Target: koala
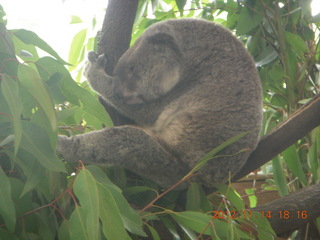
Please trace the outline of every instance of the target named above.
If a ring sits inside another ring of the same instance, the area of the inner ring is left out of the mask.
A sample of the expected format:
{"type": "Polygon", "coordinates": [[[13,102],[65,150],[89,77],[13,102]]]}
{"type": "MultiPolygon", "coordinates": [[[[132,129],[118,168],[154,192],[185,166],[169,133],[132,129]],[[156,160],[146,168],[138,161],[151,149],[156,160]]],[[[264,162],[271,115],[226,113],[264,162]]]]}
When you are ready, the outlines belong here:
{"type": "Polygon", "coordinates": [[[164,188],[170,187],[186,175],[206,153],[232,137],[243,132],[250,131],[247,135],[220,152],[218,157],[212,159],[190,180],[199,182],[208,187],[215,183],[223,183],[240,170],[252,150],[256,147],[261,126],[262,110],[262,97],[260,81],[253,61],[242,44],[230,31],[219,25],[208,21],[192,19],[179,19],[157,23],[148,28],[133,45],[125,52],[116,65],[112,76],[107,75],[103,69],[105,56],[97,56],[94,52],[89,53],[85,74],[92,88],[110,105],[127,118],[133,120],[134,124],[114,127],[70,137],[59,136],[57,150],[66,161],[75,162],[81,160],[85,163],[120,166],[155,181],[164,188]]]}

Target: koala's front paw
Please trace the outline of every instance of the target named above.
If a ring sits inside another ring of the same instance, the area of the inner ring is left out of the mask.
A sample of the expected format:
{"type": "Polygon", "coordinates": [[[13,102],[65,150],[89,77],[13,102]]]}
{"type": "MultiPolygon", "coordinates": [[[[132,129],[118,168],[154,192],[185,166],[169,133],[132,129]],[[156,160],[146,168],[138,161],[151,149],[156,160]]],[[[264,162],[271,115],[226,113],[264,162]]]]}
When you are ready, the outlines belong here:
{"type": "Polygon", "coordinates": [[[97,73],[97,71],[104,71],[104,68],[106,60],[105,56],[103,54],[99,56],[96,53],[92,51],[91,50],[88,54],[88,60],[84,69],[84,76],[89,80],[94,78],[94,77],[97,73]]]}

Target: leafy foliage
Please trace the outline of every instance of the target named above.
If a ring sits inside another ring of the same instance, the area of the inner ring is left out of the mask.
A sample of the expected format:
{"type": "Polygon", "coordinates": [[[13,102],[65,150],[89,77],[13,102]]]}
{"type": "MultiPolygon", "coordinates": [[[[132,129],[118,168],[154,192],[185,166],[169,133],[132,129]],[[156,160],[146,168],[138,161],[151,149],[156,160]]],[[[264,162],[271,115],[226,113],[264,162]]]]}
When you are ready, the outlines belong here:
{"type": "MultiPolygon", "coordinates": [[[[67,63],[44,41],[30,30],[6,30],[5,12],[0,5],[0,183],[0,239],[138,239],[147,235],[159,240],[161,233],[157,231],[157,225],[163,225],[174,239],[254,239],[273,239],[273,232],[266,218],[259,213],[245,214],[245,206],[241,198],[231,186],[217,185],[218,193],[207,195],[199,184],[193,182],[186,192],[170,191],[163,192],[153,183],[116,167],[105,169],[95,166],[76,166],[62,162],[54,153],[58,130],[62,134],[75,134],[112,126],[110,118],[82,77],[82,68],[87,50],[95,49],[96,39],[88,36],[91,29],[82,29],[74,38],[67,63]],[[213,211],[224,212],[213,220],[213,211]],[[229,214],[233,211],[239,213],[236,219],[229,214]],[[180,203],[181,196],[185,196],[187,203],[180,203]],[[38,48],[45,52],[45,56],[39,56],[38,48]],[[73,72],[75,82],[69,71],[73,72]]],[[[141,0],[137,11],[132,42],[136,40],[146,28],[155,22],[172,18],[189,17],[198,17],[219,22],[238,35],[253,56],[258,67],[264,90],[264,114],[263,135],[276,126],[309,99],[319,92],[319,72],[316,66],[320,59],[319,24],[310,14],[310,7],[307,3],[300,6],[298,0],[282,1],[261,0],[257,1],[228,1],[141,0]]],[[[282,195],[319,181],[319,148],[320,136],[318,128],[261,169],[264,173],[273,172],[275,180],[268,183],[268,187],[277,188],[282,195]]],[[[215,153],[215,149],[195,166],[194,172],[215,153]]],[[[82,20],[75,16],[72,23],[78,23],[82,20]]]]}

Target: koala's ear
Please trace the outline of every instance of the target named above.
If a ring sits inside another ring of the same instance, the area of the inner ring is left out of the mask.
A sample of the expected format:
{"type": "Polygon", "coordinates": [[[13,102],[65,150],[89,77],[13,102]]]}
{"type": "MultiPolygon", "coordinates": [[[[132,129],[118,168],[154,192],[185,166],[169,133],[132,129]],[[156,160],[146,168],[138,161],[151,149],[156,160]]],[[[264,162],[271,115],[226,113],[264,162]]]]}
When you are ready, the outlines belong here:
{"type": "Polygon", "coordinates": [[[148,42],[153,45],[154,49],[159,52],[165,52],[166,48],[168,48],[175,53],[175,55],[179,58],[183,57],[182,56],[181,52],[175,40],[171,35],[164,33],[157,33],[148,37],[148,42]]]}

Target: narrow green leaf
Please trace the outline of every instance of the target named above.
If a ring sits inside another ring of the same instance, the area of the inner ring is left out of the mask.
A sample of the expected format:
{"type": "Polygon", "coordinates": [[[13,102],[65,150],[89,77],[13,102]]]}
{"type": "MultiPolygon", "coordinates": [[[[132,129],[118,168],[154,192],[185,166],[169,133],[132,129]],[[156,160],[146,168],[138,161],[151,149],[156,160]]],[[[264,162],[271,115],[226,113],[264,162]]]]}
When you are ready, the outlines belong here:
{"type": "MultiPolygon", "coordinates": [[[[252,214],[250,221],[256,225],[256,229],[258,232],[258,239],[268,240],[272,240],[276,236],[269,222],[266,217],[262,216],[263,215],[259,212],[254,212],[254,211],[250,214],[252,214]]],[[[243,222],[245,223],[243,224],[247,224],[246,220],[239,218],[238,221],[243,222]]]]}
{"type": "Polygon", "coordinates": [[[307,186],[307,180],[300,161],[297,151],[294,145],[292,145],[283,152],[283,157],[285,161],[287,166],[292,173],[297,177],[304,186],[307,186]]]}
{"type": "Polygon", "coordinates": [[[7,102],[11,115],[13,119],[13,123],[15,147],[14,153],[16,155],[20,146],[21,141],[22,137],[22,127],[21,120],[22,106],[20,101],[18,84],[17,84],[16,80],[11,78],[6,75],[4,75],[2,79],[1,84],[2,93],[7,102]]]}
{"type": "Polygon", "coordinates": [[[49,57],[45,57],[38,60],[36,64],[40,75],[44,79],[50,79],[51,76],[56,73],[61,73],[62,77],[58,83],[60,91],[59,95],[63,95],[67,101],[78,106],[82,107],[84,111],[100,120],[102,124],[108,127],[114,126],[110,117],[98,100],[87,90],[78,86],[76,82],[71,78],[70,74],[66,68],[60,63],[53,59],[49,57]]]}
{"type": "Polygon", "coordinates": [[[23,121],[22,123],[23,131],[23,135],[21,143],[21,148],[32,154],[42,166],[52,171],[62,172],[66,172],[65,166],[61,160],[56,156],[55,149],[52,148],[49,137],[46,131],[37,125],[31,122],[23,121]]]}
{"type": "MultiPolygon", "coordinates": [[[[72,64],[76,66],[82,59],[80,58],[83,47],[86,39],[87,33],[87,29],[83,29],[75,35],[72,41],[71,46],[69,53],[69,56],[68,61],[72,64]]],[[[70,67],[70,70],[74,69],[74,67],[70,67]]]]}
{"type": "Polygon", "coordinates": [[[107,239],[130,239],[130,238],[125,229],[120,213],[120,211],[114,198],[110,191],[107,188],[100,184],[98,184],[99,195],[100,211],[100,217],[102,224],[103,233],[107,239]]]}
{"type": "Polygon", "coordinates": [[[113,197],[116,203],[121,215],[122,220],[126,229],[130,232],[134,234],[142,236],[146,236],[146,235],[143,230],[143,223],[141,218],[140,215],[138,215],[137,211],[133,210],[132,208],[122,194],[118,189],[118,188],[113,185],[108,184],[104,186],[109,190],[113,197]]]}
{"type": "Polygon", "coordinates": [[[69,224],[68,220],[64,220],[60,226],[58,232],[58,239],[65,240],[70,240],[69,228],[69,224]]]}
{"type": "Polygon", "coordinates": [[[20,64],[18,70],[18,76],[21,83],[37,102],[42,109],[46,115],[48,119],[48,123],[50,123],[52,130],[52,132],[55,132],[57,128],[56,114],[55,112],[53,103],[51,98],[44,83],[35,70],[30,67],[26,65],[25,65],[20,64]]]}
{"type": "Polygon", "coordinates": [[[187,194],[186,201],[187,199],[186,206],[186,210],[189,211],[199,211],[201,208],[201,200],[199,196],[200,194],[200,186],[199,184],[194,182],[195,183],[192,183],[188,189],[187,194]]]}
{"type": "Polygon", "coordinates": [[[152,226],[148,225],[147,226],[152,236],[152,239],[155,240],[161,240],[161,239],[158,233],[157,232],[152,226]]]}
{"type": "Polygon", "coordinates": [[[0,166],[0,181],[1,185],[0,190],[0,215],[4,221],[8,230],[13,233],[15,228],[16,222],[16,212],[13,201],[12,202],[11,187],[10,181],[0,166]]]}
{"type": "Polygon", "coordinates": [[[25,61],[35,61],[39,58],[37,50],[35,46],[33,45],[28,44],[22,41],[13,34],[11,34],[13,42],[14,42],[15,50],[16,54],[20,57],[25,61]],[[27,54],[24,53],[28,52],[27,53],[27,54]]]}
{"type": "Polygon", "coordinates": [[[317,182],[319,178],[319,164],[320,164],[318,156],[320,139],[319,130],[320,129],[316,129],[312,131],[312,139],[311,146],[308,152],[308,164],[310,168],[314,182],[317,182]]]}
{"type": "Polygon", "coordinates": [[[72,15],[71,18],[70,24],[74,24],[83,23],[82,19],[78,16],[72,15]]]}
{"type": "Polygon", "coordinates": [[[181,16],[183,16],[184,10],[184,8],[186,4],[187,0],[175,0],[177,6],[179,10],[181,16]]]}
{"type": "Polygon", "coordinates": [[[286,179],[285,175],[283,171],[283,167],[281,165],[279,157],[275,157],[272,161],[273,171],[273,175],[276,185],[277,185],[280,196],[284,196],[288,194],[287,182],[286,179]]]}
{"type": "Polygon", "coordinates": [[[92,240],[88,237],[87,230],[87,220],[86,222],[87,216],[87,211],[85,210],[81,207],[76,206],[76,207],[71,216],[69,220],[69,224],[70,240],[92,240]]]}
{"type": "Polygon", "coordinates": [[[308,47],[307,47],[306,43],[299,35],[291,33],[292,32],[285,32],[285,39],[294,50],[295,51],[300,53],[304,53],[308,51],[308,47]]]}
{"type": "Polygon", "coordinates": [[[79,200],[81,206],[82,206],[83,210],[87,212],[86,221],[85,220],[86,226],[86,231],[90,240],[99,240],[99,212],[100,210],[98,189],[95,180],[89,171],[83,168],[76,177],[76,179],[74,183],[73,188],[75,195],[79,200]]]}
{"type": "Polygon", "coordinates": [[[211,159],[219,152],[228,146],[234,143],[252,131],[248,131],[239,134],[229,139],[218,146],[216,147],[199,160],[199,161],[196,165],[184,178],[188,177],[191,174],[199,170],[211,159]]]}
{"type": "Polygon", "coordinates": [[[16,30],[12,31],[13,36],[14,35],[22,41],[27,44],[31,44],[38,47],[46,52],[50,54],[63,64],[69,64],[63,60],[48,44],[35,33],[31,31],[23,29],[18,29],[20,30],[16,30]]]}
{"type": "Polygon", "coordinates": [[[209,235],[215,235],[211,226],[207,227],[209,226],[211,221],[214,222],[214,226],[217,222],[217,226],[215,226],[215,228],[219,228],[222,230],[224,229],[226,233],[227,228],[227,224],[221,224],[217,221],[213,220],[211,216],[201,213],[197,212],[185,211],[186,212],[175,213],[170,215],[175,219],[175,221],[197,232],[198,233],[203,233],[209,235]]]}
{"type": "Polygon", "coordinates": [[[226,196],[233,206],[239,211],[243,210],[245,207],[244,203],[240,195],[236,192],[234,188],[229,185],[223,184],[214,184],[214,187],[218,189],[219,192],[226,196]]]}
{"type": "Polygon", "coordinates": [[[256,195],[255,194],[255,189],[253,188],[249,188],[251,189],[245,189],[245,193],[247,194],[249,200],[250,206],[250,208],[253,208],[257,206],[258,200],[256,195]]]}
{"type": "Polygon", "coordinates": [[[179,235],[178,231],[176,227],[169,218],[165,216],[166,217],[161,217],[162,222],[164,223],[167,228],[173,236],[173,240],[179,240],[181,239],[179,235]]]}

